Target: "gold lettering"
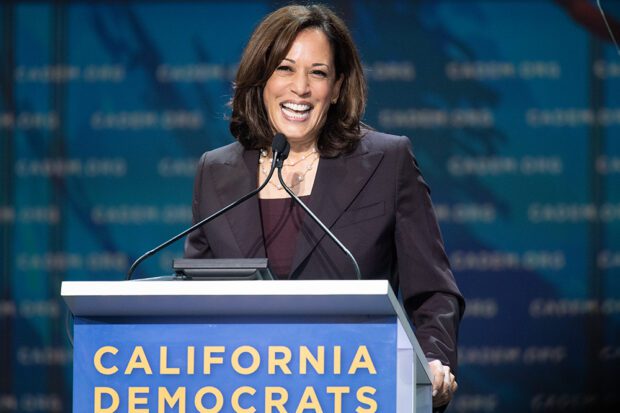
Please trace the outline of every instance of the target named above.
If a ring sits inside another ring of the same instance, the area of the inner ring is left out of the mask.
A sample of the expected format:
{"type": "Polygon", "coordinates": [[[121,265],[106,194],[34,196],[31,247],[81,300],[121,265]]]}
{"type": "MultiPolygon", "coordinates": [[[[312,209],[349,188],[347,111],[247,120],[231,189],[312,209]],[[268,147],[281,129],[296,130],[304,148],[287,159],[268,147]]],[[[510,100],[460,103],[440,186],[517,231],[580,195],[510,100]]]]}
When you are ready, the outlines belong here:
{"type": "Polygon", "coordinates": [[[119,371],[117,366],[108,367],[104,367],[101,360],[104,354],[109,353],[115,355],[118,353],[118,348],[111,346],[104,346],[97,350],[94,356],[94,366],[99,373],[105,375],[110,375],[114,374],[119,371]]]}
{"type": "Polygon", "coordinates": [[[148,401],[146,397],[138,397],[138,394],[144,394],[148,395],[149,391],[149,387],[128,387],[128,413],[149,413],[149,408],[137,408],[136,405],[141,404],[147,404],[148,401]]]}
{"type": "Polygon", "coordinates": [[[351,391],[349,386],[328,386],[325,391],[329,394],[334,394],[334,408],[333,413],[342,413],[342,406],[343,402],[342,397],[343,394],[347,394],[351,391]]]}
{"type": "Polygon", "coordinates": [[[158,387],[158,412],[166,412],[166,404],[172,409],[178,402],[179,406],[178,409],[179,413],[184,413],[186,410],[186,387],[179,387],[172,396],[165,387],[158,387]]]}
{"type": "Polygon", "coordinates": [[[239,400],[242,394],[248,394],[253,395],[257,392],[254,388],[247,386],[243,386],[236,389],[233,394],[231,399],[231,403],[235,413],[252,413],[256,412],[256,408],[252,406],[248,408],[243,408],[240,404],[239,400]]]}
{"type": "Polygon", "coordinates": [[[120,401],[118,393],[113,389],[109,387],[95,387],[94,400],[94,413],[114,413],[118,409],[120,401]],[[112,399],[111,405],[109,407],[105,408],[102,407],[102,395],[108,394],[112,399]]]}
{"type": "Polygon", "coordinates": [[[202,388],[196,393],[195,398],[195,406],[199,413],[218,413],[221,409],[223,405],[224,401],[222,393],[216,388],[211,386],[207,386],[202,388]],[[208,393],[214,395],[215,399],[215,405],[211,408],[206,408],[202,403],[202,398],[208,393]]]}
{"type": "Polygon", "coordinates": [[[195,347],[193,346],[188,346],[187,351],[187,374],[192,376],[195,372],[195,347]]]}
{"type": "Polygon", "coordinates": [[[334,346],[333,353],[334,356],[333,369],[334,374],[341,374],[341,346],[334,346]]]}
{"type": "Polygon", "coordinates": [[[318,346],[317,350],[317,354],[316,359],[310,350],[305,346],[300,346],[299,363],[299,374],[307,374],[307,366],[309,362],[317,373],[321,375],[325,373],[325,350],[324,346],[318,346]]]}
{"type": "Polygon", "coordinates": [[[203,368],[203,374],[211,374],[211,364],[223,364],[223,357],[215,357],[211,355],[214,353],[225,353],[225,346],[205,346],[203,350],[204,357],[203,368]]]}
{"type": "Polygon", "coordinates": [[[233,352],[231,362],[234,370],[238,373],[242,375],[248,375],[252,374],[256,372],[260,365],[260,355],[257,350],[253,347],[249,346],[240,346],[233,352]],[[239,360],[242,354],[246,353],[250,355],[252,359],[250,366],[246,367],[241,366],[239,360]]]}
{"type": "Polygon", "coordinates": [[[366,396],[366,394],[374,395],[376,392],[376,388],[369,386],[362,386],[357,391],[357,400],[361,403],[367,404],[368,408],[364,408],[360,406],[356,408],[356,413],[375,413],[378,407],[377,402],[373,399],[366,396]]]}
{"type": "Polygon", "coordinates": [[[318,413],[324,413],[319,402],[315,391],[313,387],[307,386],[305,389],[297,408],[295,413],[303,413],[307,409],[311,409],[318,413]]]}
{"type": "Polygon", "coordinates": [[[376,370],[367,348],[364,344],[363,346],[359,346],[348,372],[349,375],[355,374],[358,369],[366,368],[372,375],[376,374],[376,370]]]}
{"type": "Polygon", "coordinates": [[[129,362],[125,370],[124,375],[131,375],[134,369],[143,369],[146,375],[152,375],[152,370],[150,366],[144,350],[142,346],[136,346],[132,354],[129,362]]]}
{"type": "Polygon", "coordinates": [[[160,374],[165,375],[180,375],[180,368],[176,367],[168,367],[168,346],[160,346],[160,374]]]}
{"type": "Polygon", "coordinates": [[[287,364],[291,361],[292,356],[292,352],[288,347],[282,346],[269,346],[268,363],[268,374],[272,375],[275,374],[276,367],[279,367],[282,372],[289,375],[293,374],[287,364]],[[278,354],[283,355],[278,359],[278,354]]]}
{"type": "Polygon", "coordinates": [[[272,409],[276,408],[278,413],[288,413],[284,405],[288,400],[288,392],[285,388],[281,387],[265,387],[265,413],[272,413],[272,409]],[[280,396],[278,399],[273,399],[276,394],[280,396]]]}

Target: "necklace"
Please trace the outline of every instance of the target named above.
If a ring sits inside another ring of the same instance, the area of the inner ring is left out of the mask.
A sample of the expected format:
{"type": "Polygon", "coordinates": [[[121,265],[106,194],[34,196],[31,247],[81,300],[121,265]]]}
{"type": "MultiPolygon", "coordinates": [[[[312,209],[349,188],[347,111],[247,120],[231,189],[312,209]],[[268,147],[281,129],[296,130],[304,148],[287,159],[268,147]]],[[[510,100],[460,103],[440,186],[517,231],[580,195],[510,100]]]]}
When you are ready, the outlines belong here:
{"type": "MultiPolygon", "coordinates": [[[[298,159],[295,161],[285,160],[283,164],[283,166],[294,166],[303,161],[312,155],[317,153],[317,151],[316,147],[313,147],[312,149],[303,155],[298,159]]],[[[265,149],[261,149],[260,152],[261,157],[259,159],[259,164],[263,164],[265,158],[266,160],[268,155],[268,151],[265,149]]],[[[273,158],[268,158],[270,162],[273,158]]]]}
{"type": "MultiPolygon", "coordinates": [[[[289,186],[289,188],[293,188],[303,182],[307,173],[313,169],[315,162],[319,159],[319,155],[314,147],[313,149],[294,162],[284,162],[282,167],[292,167],[307,159],[310,159],[309,164],[303,168],[303,169],[289,186]]],[[[267,176],[269,172],[265,165],[267,164],[271,164],[272,158],[268,157],[268,151],[261,148],[259,160],[260,170],[263,175],[267,176]]],[[[283,188],[279,182],[275,183],[270,180],[270,184],[274,186],[278,190],[282,190],[283,188]]]]}

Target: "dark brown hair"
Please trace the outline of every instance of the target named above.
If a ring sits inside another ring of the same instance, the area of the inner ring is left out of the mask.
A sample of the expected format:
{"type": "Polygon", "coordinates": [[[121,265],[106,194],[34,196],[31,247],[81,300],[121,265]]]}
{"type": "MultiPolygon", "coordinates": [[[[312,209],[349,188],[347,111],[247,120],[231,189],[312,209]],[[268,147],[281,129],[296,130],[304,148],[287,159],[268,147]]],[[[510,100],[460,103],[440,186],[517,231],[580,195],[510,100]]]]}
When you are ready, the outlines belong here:
{"type": "Polygon", "coordinates": [[[359,141],[361,133],[361,118],[365,109],[367,89],[359,56],[349,31],[345,24],[332,10],[322,5],[292,5],[281,8],[266,16],[254,31],[243,53],[234,85],[234,94],[230,103],[232,110],[230,130],[233,135],[246,149],[256,149],[270,147],[273,133],[263,102],[262,95],[266,82],[284,58],[298,34],[307,28],[316,28],[322,31],[329,40],[333,52],[337,79],[342,76],[343,80],[338,101],[330,106],[322,129],[319,134],[318,149],[323,156],[331,157],[353,150],[359,141]]]}

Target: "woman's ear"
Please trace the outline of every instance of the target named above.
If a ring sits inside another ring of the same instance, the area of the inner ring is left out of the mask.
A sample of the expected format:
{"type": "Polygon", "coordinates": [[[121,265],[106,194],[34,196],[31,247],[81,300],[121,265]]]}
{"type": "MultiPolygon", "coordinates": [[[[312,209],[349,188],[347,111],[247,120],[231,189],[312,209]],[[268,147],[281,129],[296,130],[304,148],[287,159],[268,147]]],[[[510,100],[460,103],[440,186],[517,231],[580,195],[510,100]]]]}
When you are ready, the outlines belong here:
{"type": "Polygon", "coordinates": [[[344,79],[344,75],[342,73],[336,81],[333,88],[332,93],[331,103],[333,104],[337,103],[340,94],[340,90],[344,79]]]}

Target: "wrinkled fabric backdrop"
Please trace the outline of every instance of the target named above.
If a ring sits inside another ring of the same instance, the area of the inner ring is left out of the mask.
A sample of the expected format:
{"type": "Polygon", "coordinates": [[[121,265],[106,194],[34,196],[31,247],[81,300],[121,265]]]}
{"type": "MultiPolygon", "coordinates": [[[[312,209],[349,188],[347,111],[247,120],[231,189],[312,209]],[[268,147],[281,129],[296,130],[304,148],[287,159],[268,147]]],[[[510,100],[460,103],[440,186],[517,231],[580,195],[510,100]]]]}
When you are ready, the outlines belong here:
{"type": "MultiPolygon", "coordinates": [[[[383,1],[340,1],[332,3],[351,28],[365,65],[369,86],[369,104],[364,121],[379,130],[408,136],[428,182],[456,278],[469,303],[460,336],[460,389],[449,412],[587,411],[602,406],[618,406],[617,376],[620,366],[620,54],[612,44],[594,1],[383,1]]],[[[70,412],[72,350],[65,335],[65,308],[58,294],[62,280],[121,280],[132,259],[190,225],[192,180],[197,159],[205,151],[231,142],[226,119],[235,67],[248,37],[259,19],[282,2],[151,1],[119,2],[6,2],[0,3],[0,223],[1,227],[0,368],[0,412],[70,412]]],[[[171,258],[182,255],[181,242],[141,265],[139,276],[169,274],[171,258]]],[[[612,26],[619,27],[620,2],[602,1],[612,26]]]]}

